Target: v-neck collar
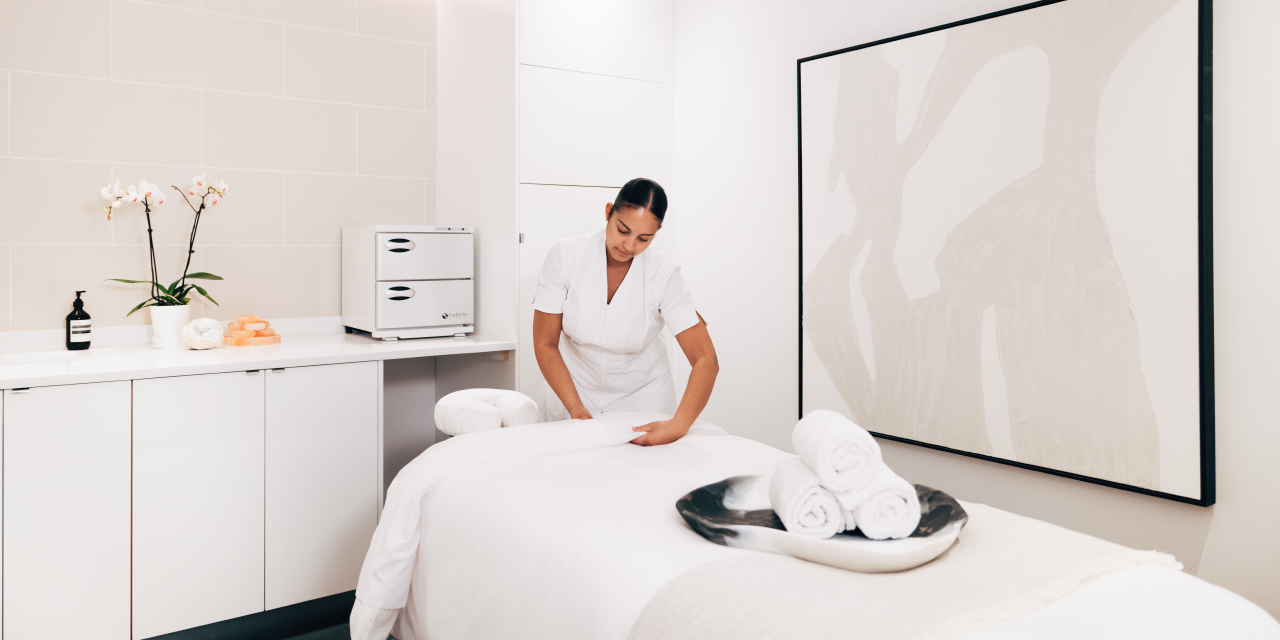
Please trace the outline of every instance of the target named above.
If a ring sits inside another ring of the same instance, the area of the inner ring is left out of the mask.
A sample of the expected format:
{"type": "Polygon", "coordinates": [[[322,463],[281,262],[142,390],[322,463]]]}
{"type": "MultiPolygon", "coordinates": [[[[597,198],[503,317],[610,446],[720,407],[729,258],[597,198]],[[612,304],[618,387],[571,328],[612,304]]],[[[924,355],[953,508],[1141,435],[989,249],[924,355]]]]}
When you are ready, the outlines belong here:
{"type": "Polygon", "coordinates": [[[638,267],[637,262],[645,254],[641,253],[633,257],[628,268],[611,300],[608,289],[609,283],[609,275],[608,271],[609,257],[607,250],[607,234],[602,240],[600,247],[605,264],[604,273],[604,298],[606,308],[611,308],[613,300],[617,299],[630,279],[630,273],[638,267]]]}

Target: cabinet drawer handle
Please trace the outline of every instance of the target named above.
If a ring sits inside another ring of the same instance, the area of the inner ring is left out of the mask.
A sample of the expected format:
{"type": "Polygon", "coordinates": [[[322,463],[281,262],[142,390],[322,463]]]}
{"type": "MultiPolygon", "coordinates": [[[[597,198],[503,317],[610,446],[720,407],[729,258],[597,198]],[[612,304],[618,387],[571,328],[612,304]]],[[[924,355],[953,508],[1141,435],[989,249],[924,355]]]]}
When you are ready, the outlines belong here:
{"type": "Polygon", "coordinates": [[[30,388],[16,388],[11,390],[12,394],[30,394],[30,388]]]}
{"type": "Polygon", "coordinates": [[[396,253],[401,253],[410,251],[415,248],[415,243],[409,239],[401,238],[392,238],[383,245],[390,251],[396,253]]]}
{"type": "Polygon", "coordinates": [[[282,373],[287,370],[284,368],[273,368],[270,370],[274,373],[282,373]]]}
{"type": "Polygon", "coordinates": [[[261,370],[248,370],[244,373],[249,376],[255,376],[259,374],[261,370]]]}
{"type": "Polygon", "coordinates": [[[404,286],[393,286],[384,291],[384,293],[388,298],[390,300],[396,301],[407,300],[413,297],[416,293],[412,288],[404,286]]]}

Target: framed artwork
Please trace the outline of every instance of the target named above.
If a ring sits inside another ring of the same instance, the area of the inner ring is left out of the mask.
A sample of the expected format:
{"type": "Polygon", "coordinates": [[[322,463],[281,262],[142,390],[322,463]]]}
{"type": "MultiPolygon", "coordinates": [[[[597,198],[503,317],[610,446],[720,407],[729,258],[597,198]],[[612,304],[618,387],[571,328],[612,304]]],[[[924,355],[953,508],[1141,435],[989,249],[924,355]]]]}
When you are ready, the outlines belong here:
{"type": "Polygon", "coordinates": [[[822,408],[839,411],[881,437],[1198,505],[1214,503],[1214,424],[1211,201],[1211,8],[1209,0],[1050,0],[798,60],[800,222],[801,414],[822,408]]]}

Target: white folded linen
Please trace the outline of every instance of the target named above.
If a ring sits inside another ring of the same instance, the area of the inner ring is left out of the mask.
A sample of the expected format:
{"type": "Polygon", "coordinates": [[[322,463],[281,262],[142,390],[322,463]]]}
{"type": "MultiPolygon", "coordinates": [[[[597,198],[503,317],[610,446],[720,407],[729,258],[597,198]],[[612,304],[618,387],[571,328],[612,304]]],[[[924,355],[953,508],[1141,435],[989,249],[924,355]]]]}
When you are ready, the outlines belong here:
{"type": "Polygon", "coordinates": [[[789,532],[816,538],[830,538],[846,528],[846,512],[831,492],[821,486],[817,474],[800,458],[787,458],[778,463],[770,480],[769,497],[771,505],[789,532]]]}
{"type": "MultiPolygon", "coordinates": [[[[670,419],[670,415],[647,412],[618,412],[603,414],[592,420],[574,420],[524,425],[469,434],[433,445],[403,468],[397,475],[387,491],[384,507],[360,573],[356,589],[357,601],[351,617],[351,637],[355,640],[378,638],[387,617],[399,612],[406,604],[419,547],[419,521],[423,500],[442,482],[458,471],[499,461],[592,450],[625,443],[644,435],[631,429],[652,422],[670,419]]],[[[697,421],[688,435],[725,435],[722,429],[697,421]]]]}
{"type": "Polygon", "coordinates": [[[445,396],[437,402],[434,413],[436,429],[453,436],[533,423],[538,422],[538,406],[530,397],[515,391],[483,388],[456,391],[445,396]]]}
{"type": "Polygon", "coordinates": [[[875,540],[907,538],[917,527],[921,518],[920,505],[914,485],[898,476],[882,463],[866,491],[867,496],[852,509],[853,518],[864,535],[875,540]]]}
{"type": "Polygon", "coordinates": [[[827,410],[815,410],[807,415],[796,424],[792,436],[792,442],[796,452],[816,473],[824,487],[836,494],[846,494],[856,503],[844,505],[851,510],[862,496],[882,462],[881,451],[874,438],[865,430],[840,414],[827,410]]]}

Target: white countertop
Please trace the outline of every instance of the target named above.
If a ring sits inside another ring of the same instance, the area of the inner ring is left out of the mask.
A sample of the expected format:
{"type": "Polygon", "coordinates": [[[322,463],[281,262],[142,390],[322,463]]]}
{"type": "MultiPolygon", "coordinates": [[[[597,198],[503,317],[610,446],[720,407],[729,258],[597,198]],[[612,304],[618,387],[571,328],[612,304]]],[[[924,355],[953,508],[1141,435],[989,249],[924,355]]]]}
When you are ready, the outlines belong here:
{"type": "Polygon", "coordinates": [[[156,349],[148,345],[97,347],[84,351],[64,351],[17,352],[0,354],[0,389],[7,389],[227,372],[260,369],[505,351],[517,348],[515,341],[486,339],[482,337],[454,338],[450,337],[384,342],[363,335],[330,334],[284,336],[281,344],[255,347],[225,347],[202,351],[182,349],[156,349]]]}

